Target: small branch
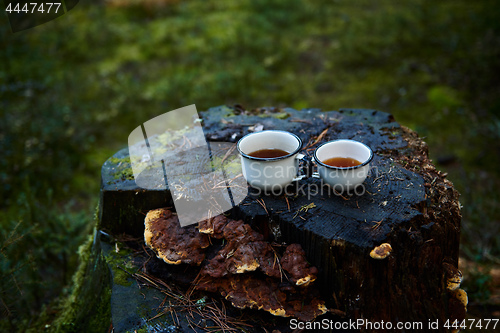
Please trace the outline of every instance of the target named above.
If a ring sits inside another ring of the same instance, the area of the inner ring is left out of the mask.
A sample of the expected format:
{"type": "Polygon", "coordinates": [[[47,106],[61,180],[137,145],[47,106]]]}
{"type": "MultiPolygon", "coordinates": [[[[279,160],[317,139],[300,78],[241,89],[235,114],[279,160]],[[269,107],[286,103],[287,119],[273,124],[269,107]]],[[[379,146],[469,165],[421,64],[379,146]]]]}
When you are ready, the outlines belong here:
{"type": "Polygon", "coordinates": [[[236,144],[235,144],[230,147],[230,148],[226,153],[221,161],[221,166],[223,163],[230,154],[235,150],[236,146],[236,144]]]}
{"type": "Polygon", "coordinates": [[[382,222],[385,218],[384,218],[379,221],[372,221],[373,224],[374,222],[374,227],[373,225],[371,229],[374,230],[378,228],[378,226],[379,228],[382,222]]]}
{"type": "Polygon", "coordinates": [[[258,200],[260,199],[256,199],[257,202],[263,207],[266,212],[266,213],[269,217],[269,213],[266,207],[265,203],[263,199],[262,200],[261,198],[262,202],[258,200]]]}

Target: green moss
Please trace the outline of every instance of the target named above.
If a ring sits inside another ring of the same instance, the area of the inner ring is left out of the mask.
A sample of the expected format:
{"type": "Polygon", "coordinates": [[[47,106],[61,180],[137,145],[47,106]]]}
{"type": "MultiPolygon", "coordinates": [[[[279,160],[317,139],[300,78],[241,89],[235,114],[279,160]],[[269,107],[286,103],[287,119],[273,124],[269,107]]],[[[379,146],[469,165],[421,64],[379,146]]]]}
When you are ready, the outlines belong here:
{"type": "Polygon", "coordinates": [[[391,133],[391,136],[395,137],[399,135],[400,133],[401,132],[397,130],[393,130],[391,133]]]}
{"type": "MultiPolygon", "coordinates": [[[[158,162],[160,156],[163,156],[174,148],[180,146],[185,135],[192,132],[192,128],[187,127],[176,131],[168,131],[150,138],[151,152],[158,162]]],[[[114,157],[108,159],[107,163],[111,164],[112,169],[110,173],[114,180],[121,180],[123,181],[135,179],[131,163],[131,159],[128,155],[122,158],[114,157]]],[[[150,168],[156,168],[161,165],[157,163],[152,163],[149,161],[141,162],[143,161],[136,161],[134,167],[139,170],[147,170],[150,168]]]]}
{"type": "Polygon", "coordinates": [[[239,157],[229,157],[224,160],[224,162],[222,162],[223,157],[213,156],[211,162],[207,162],[206,167],[210,169],[214,168],[215,170],[219,170],[223,169],[225,171],[226,175],[230,177],[238,174],[241,173],[241,165],[239,161],[239,157]]]}
{"type": "Polygon", "coordinates": [[[113,280],[115,284],[123,286],[130,286],[132,283],[133,282],[129,280],[129,275],[122,271],[118,269],[113,269],[113,280]]]}
{"type": "MultiPolygon", "coordinates": [[[[144,328],[134,330],[133,333],[148,333],[149,332],[148,327],[142,327],[144,328]]],[[[127,333],[131,333],[133,332],[128,331],[127,333]]]]}
{"type": "Polygon", "coordinates": [[[121,180],[134,180],[134,176],[133,172],[131,168],[129,168],[118,172],[113,175],[114,179],[121,180]]]}
{"type": "Polygon", "coordinates": [[[131,161],[129,156],[127,156],[123,158],[112,157],[108,159],[109,162],[113,164],[117,165],[121,163],[125,163],[130,165],[131,161]]]}
{"type": "MultiPolygon", "coordinates": [[[[100,332],[100,328],[109,328],[111,320],[111,309],[110,305],[111,299],[111,287],[104,287],[99,296],[99,300],[94,311],[94,315],[88,318],[88,324],[85,325],[87,328],[86,332],[92,332],[90,331],[100,332]]],[[[78,332],[82,332],[79,329],[78,332]]]]}
{"type": "Polygon", "coordinates": [[[234,109],[228,106],[224,105],[224,106],[219,107],[216,109],[210,109],[213,110],[217,110],[221,118],[226,118],[231,117],[236,115],[234,109]]]}
{"type": "Polygon", "coordinates": [[[290,117],[290,114],[286,112],[277,112],[275,113],[262,113],[258,114],[258,117],[265,118],[272,117],[278,119],[286,119],[290,117]]]}
{"type": "Polygon", "coordinates": [[[111,291],[109,277],[109,272],[99,251],[93,247],[96,244],[91,236],[79,249],[80,264],[78,269],[73,278],[73,288],[71,293],[62,304],[62,311],[50,327],[53,332],[103,332],[108,329],[111,321],[111,311],[110,307],[111,291]]]}
{"type": "MultiPolygon", "coordinates": [[[[187,133],[192,130],[192,128],[186,127],[186,128],[174,131],[167,131],[157,136],[156,139],[161,145],[160,148],[172,144],[172,142],[181,138],[187,133]]],[[[155,153],[154,149],[152,153],[155,153]]],[[[160,153],[162,152],[158,152],[156,153],[160,153]]]]}
{"type": "Polygon", "coordinates": [[[290,114],[286,112],[282,112],[274,114],[271,116],[278,119],[286,119],[290,117],[290,114]]]}
{"type": "Polygon", "coordinates": [[[126,247],[121,245],[120,243],[116,243],[116,248],[119,249],[119,252],[114,251],[110,251],[108,255],[105,258],[106,262],[112,270],[113,279],[114,283],[119,285],[126,286],[130,286],[132,283],[129,276],[135,272],[135,268],[131,261],[129,257],[130,251],[128,251],[126,247]]]}
{"type": "Polygon", "coordinates": [[[122,158],[114,157],[109,158],[107,162],[108,163],[112,164],[113,171],[112,174],[114,179],[117,180],[133,180],[134,178],[133,170],[132,170],[130,157],[128,155],[122,158]]]}

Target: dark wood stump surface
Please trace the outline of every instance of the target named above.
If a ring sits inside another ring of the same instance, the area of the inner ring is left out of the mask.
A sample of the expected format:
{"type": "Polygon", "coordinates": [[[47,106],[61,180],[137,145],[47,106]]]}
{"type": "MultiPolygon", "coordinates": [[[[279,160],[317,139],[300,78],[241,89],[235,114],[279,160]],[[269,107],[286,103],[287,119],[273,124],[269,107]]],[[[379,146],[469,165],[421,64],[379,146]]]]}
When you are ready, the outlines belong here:
{"type": "MultiPolygon", "coordinates": [[[[351,139],[360,141],[371,147],[375,154],[370,173],[361,192],[352,195],[336,193],[319,179],[310,177],[290,185],[286,194],[276,195],[255,194],[250,187],[245,200],[228,213],[233,217],[242,219],[264,234],[270,241],[302,244],[309,261],[319,269],[318,286],[325,296],[329,307],[345,312],[347,318],[391,322],[405,321],[422,322],[425,328],[429,321],[438,320],[442,326],[447,319],[464,317],[463,308],[455,309],[452,293],[447,288],[447,283],[457,268],[461,214],[457,192],[443,173],[437,170],[429,159],[426,144],[412,131],[398,124],[390,114],[375,110],[347,109],[326,112],[316,109],[295,110],[291,109],[264,108],[248,111],[239,106],[232,107],[220,106],[201,113],[204,134],[209,142],[225,142],[221,155],[239,139],[257,128],[286,130],[298,135],[304,142],[303,154],[311,156],[315,148],[326,141],[338,139],[351,139]],[[383,243],[389,243],[393,250],[385,259],[375,259],[370,256],[371,250],[383,243]]],[[[131,171],[127,148],[118,152],[103,165],[100,207],[100,229],[112,234],[126,234],[140,237],[144,231],[144,217],[147,210],[174,205],[169,189],[145,190],[136,186],[131,171]]]]}

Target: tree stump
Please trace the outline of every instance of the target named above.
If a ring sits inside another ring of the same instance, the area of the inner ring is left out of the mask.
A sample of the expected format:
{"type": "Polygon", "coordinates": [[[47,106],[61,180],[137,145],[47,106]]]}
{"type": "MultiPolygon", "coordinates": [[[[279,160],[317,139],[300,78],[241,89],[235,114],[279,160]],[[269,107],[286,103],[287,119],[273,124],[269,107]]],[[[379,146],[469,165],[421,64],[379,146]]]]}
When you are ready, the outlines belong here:
{"type": "MultiPolygon", "coordinates": [[[[439,322],[439,332],[449,331],[443,326],[449,319],[464,319],[466,307],[458,300],[457,291],[461,278],[457,269],[461,215],[457,192],[444,174],[436,169],[428,157],[427,145],[412,131],[398,124],[390,114],[374,110],[352,109],[324,112],[317,109],[295,110],[291,109],[263,108],[248,112],[239,106],[232,107],[220,106],[201,113],[204,134],[209,142],[225,142],[229,148],[244,135],[255,129],[277,129],[289,131],[299,136],[304,143],[303,153],[310,155],[319,144],[336,139],[352,139],[360,141],[371,147],[375,154],[370,173],[364,184],[364,192],[350,195],[336,193],[319,179],[310,177],[290,185],[285,195],[256,195],[250,188],[244,201],[228,213],[233,217],[242,219],[274,242],[300,243],[309,261],[319,269],[317,284],[327,299],[329,307],[345,312],[347,319],[365,319],[372,323],[388,322],[395,326],[399,322],[422,323],[423,330],[428,329],[430,323],[439,322]],[[375,254],[382,244],[390,244],[391,251],[379,255],[375,254]]],[[[116,154],[103,165],[100,207],[100,229],[112,234],[126,234],[142,237],[144,230],[144,215],[149,210],[174,205],[169,190],[143,190],[134,183],[127,148],[116,154]]],[[[361,331],[372,331],[378,328],[364,325],[361,331]]]]}

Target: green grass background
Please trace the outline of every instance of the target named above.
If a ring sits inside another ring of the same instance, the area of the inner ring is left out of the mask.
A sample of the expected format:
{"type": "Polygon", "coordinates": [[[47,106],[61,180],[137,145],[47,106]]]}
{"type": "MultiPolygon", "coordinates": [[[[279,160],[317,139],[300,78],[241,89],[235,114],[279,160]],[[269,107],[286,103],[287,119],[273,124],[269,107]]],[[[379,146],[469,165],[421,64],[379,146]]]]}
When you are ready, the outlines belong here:
{"type": "MultiPolygon", "coordinates": [[[[101,165],[113,153],[126,146],[128,135],[136,126],[164,112],[195,103],[199,111],[217,105],[239,103],[250,109],[262,106],[316,107],[326,110],[343,108],[372,108],[392,113],[398,122],[417,131],[429,145],[431,158],[446,172],[462,195],[463,211],[461,256],[489,267],[500,263],[500,193],[498,189],[500,182],[500,14],[498,1],[431,0],[379,1],[357,0],[259,0],[157,1],[112,0],[92,2],[82,1],[69,13],[49,23],[15,34],[11,32],[6,15],[0,14],[0,328],[25,330],[42,310],[57,317],[57,300],[68,294],[78,258],[77,249],[91,231],[94,207],[97,203],[101,165]]],[[[471,301],[481,309],[490,309],[491,280],[485,274],[476,274],[466,283],[471,301]]]]}

